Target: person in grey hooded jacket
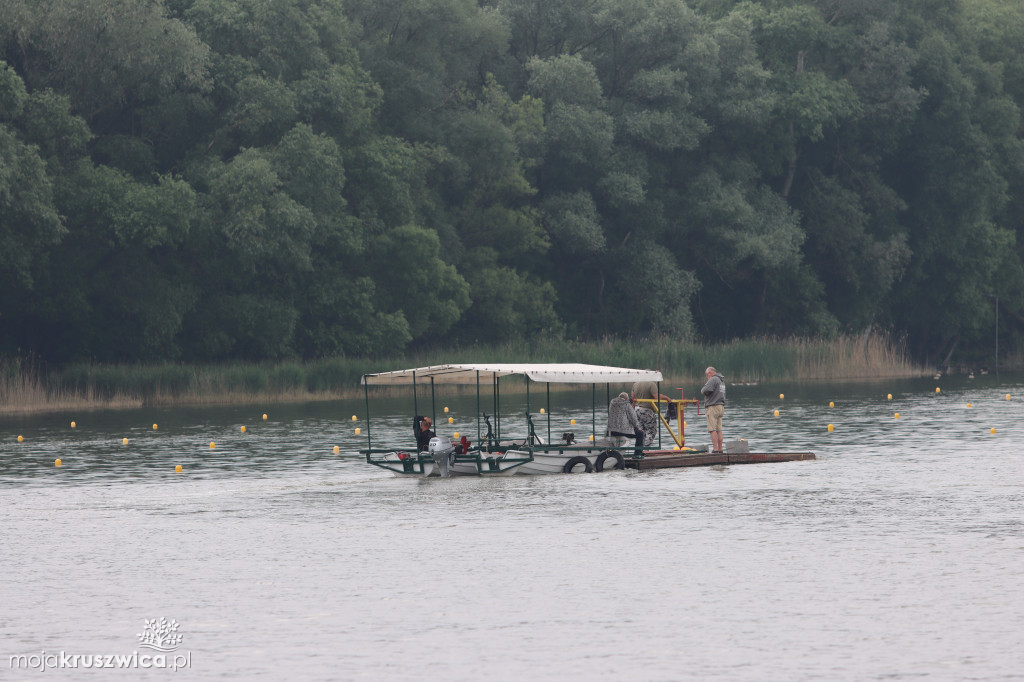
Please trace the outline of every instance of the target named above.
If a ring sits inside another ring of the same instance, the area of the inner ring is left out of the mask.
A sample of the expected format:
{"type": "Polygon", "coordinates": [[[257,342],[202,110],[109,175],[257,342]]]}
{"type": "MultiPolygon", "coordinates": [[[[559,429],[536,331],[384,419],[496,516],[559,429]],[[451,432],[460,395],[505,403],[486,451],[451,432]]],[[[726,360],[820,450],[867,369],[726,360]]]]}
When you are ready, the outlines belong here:
{"type": "Polygon", "coordinates": [[[635,439],[635,446],[634,457],[641,457],[645,433],[638,420],[635,408],[629,394],[623,392],[609,402],[608,429],[609,435],[631,438],[635,439]]]}
{"type": "Polygon", "coordinates": [[[717,373],[714,367],[708,366],[705,372],[707,382],[700,391],[703,394],[709,434],[711,438],[713,452],[722,452],[723,448],[722,423],[724,412],[726,390],[723,375],[717,373]]]}

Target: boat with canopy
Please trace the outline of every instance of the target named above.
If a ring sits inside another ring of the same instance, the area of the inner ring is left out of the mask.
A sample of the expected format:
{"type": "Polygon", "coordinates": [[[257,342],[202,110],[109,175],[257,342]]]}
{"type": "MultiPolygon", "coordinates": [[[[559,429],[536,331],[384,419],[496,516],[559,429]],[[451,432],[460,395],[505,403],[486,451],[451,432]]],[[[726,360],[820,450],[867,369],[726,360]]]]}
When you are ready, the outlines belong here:
{"type": "MultiPolygon", "coordinates": [[[[600,413],[602,429],[598,425],[598,386],[605,386],[605,407],[610,399],[612,385],[651,381],[659,387],[655,395],[661,395],[661,371],[572,363],[468,363],[437,365],[363,375],[362,382],[366,399],[367,448],[360,450],[368,463],[400,474],[431,475],[498,475],[590,472],[625,467],[627,459],[620,450],[623,442],[605,436],[603,427],[607,414],[603,407],[600,413]],[[426,450],[405,451],[373,447],[370,413],[370,387],[412,387],[413,414],[420,415],[420,394],[429,390],[430,415],[436,424],[436,392],[438,385],[475,385],[477,436],[474,446],[464,437],[434,437],[426,450]],[[590,432],[585,443],[577,443],[575,432],[561,434],[557,440],[553,438],[551,418],[551,387],[553,383],[589,386],[592,397],[590,432]],[[500,400],[503,384],[507,392],[512,377],[522,377],[526,396],[525,435],[517,439],[503,439],[500,400]],[[531,385],[544,385],[543,399],[538,399],[531,385]],[[483,410],[485,398],[491,401],[491,415],[483,410]],[[547,418],[538,425],[538,416],[547,418]],[[533,413],[534,406],[539,408],[539,415],[533,413]]],[[[698,401],[684,398],[680,389],[680,399],[642,399],[659,418],[658,443],[643,451],[685,450],[685,406],[698,406],[698,401]],[[674,412],[676,425],[673,429],[670,419],[674,412]],[[666,436],[675,444],[667,445],[666,436]]]]}

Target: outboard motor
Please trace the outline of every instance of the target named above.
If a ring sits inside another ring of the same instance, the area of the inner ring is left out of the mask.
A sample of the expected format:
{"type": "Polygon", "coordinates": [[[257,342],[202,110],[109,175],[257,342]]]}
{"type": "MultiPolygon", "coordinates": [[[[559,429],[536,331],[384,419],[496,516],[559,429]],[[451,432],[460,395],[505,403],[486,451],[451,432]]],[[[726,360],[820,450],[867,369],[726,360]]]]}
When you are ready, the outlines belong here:
{"type": "Polygon", "coordinates": [[[428,450],[438,467],[440,476],[446,478],[451,476],[450,471],[455,459],[454,448],[449,439],[443,439],[435,436],[429,440],[428,450]]]}

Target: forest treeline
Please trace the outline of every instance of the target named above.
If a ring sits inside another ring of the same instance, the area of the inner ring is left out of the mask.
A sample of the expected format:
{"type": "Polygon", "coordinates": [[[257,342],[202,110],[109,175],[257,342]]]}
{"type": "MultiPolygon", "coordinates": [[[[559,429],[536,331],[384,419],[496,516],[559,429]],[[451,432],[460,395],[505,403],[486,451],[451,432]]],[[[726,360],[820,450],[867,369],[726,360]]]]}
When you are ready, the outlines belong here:
{"type": "Polygon", "coordinates": [[[954,350],[990,349],[998,309],[1004,350],[1015,349],[1024,309],[1024,272],[1019,236],[1024,229],[1024,7],[1019,0],[5,0],[0,5],[0,355],[34,353],[50,362],[224,361],[394,354],[435,343],[494,343],[510,338],[670,337],[711,342],[751,336],[829,336],[878,329],[903,337],[918,360],[940,361],[954,350]]]}

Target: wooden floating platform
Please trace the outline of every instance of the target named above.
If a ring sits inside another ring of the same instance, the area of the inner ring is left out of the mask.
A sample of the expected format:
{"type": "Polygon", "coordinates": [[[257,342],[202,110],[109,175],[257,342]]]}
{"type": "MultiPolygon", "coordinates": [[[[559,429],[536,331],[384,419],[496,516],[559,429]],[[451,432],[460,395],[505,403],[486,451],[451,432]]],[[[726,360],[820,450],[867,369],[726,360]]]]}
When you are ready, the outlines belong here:
{"type": "Polygon", "coordinates": [[[704,452],[683,454],[678,451],[657,451],[646,453],[644,459],[625,458],[625,468],[644,470],[663,468],[670,468],[735,464],[745,464],[810,460],[816,459],[816,455],[812,452],[798,453],[710,453],[704,452]]]}

